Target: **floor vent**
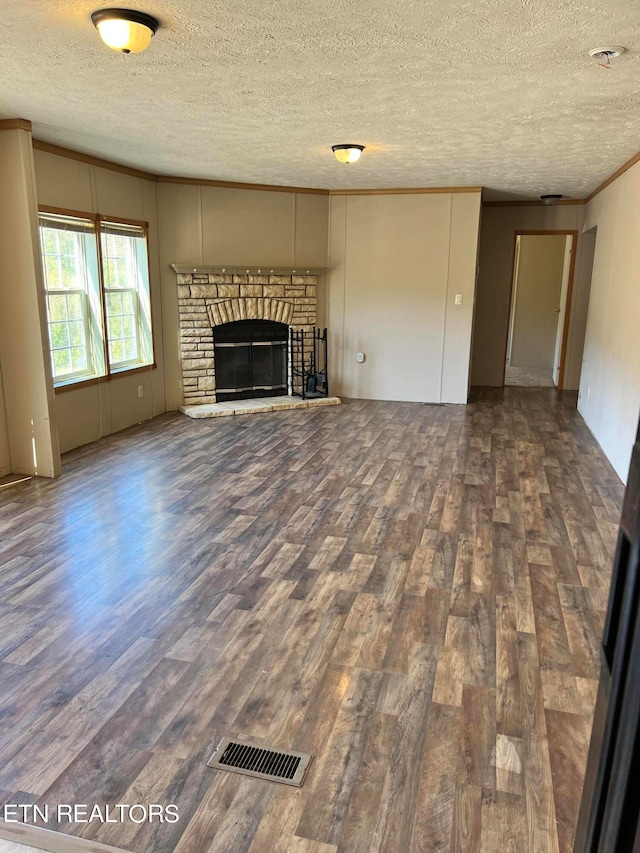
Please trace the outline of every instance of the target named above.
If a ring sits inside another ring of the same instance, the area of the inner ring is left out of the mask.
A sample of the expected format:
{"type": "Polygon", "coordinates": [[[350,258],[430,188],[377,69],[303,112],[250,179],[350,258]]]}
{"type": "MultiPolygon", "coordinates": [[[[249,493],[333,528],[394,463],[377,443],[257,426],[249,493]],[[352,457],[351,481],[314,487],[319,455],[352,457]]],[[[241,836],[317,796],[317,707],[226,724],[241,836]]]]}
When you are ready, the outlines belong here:
{"type": "Polygon", "coordinates": [[[225,770],[298,787],[303,785],[304,779],[312,758],[311,754],[289,751],[270,749],[245,742],[237,741],[225,736],[219,744],[207,764],[213,768],[225,770]]]}

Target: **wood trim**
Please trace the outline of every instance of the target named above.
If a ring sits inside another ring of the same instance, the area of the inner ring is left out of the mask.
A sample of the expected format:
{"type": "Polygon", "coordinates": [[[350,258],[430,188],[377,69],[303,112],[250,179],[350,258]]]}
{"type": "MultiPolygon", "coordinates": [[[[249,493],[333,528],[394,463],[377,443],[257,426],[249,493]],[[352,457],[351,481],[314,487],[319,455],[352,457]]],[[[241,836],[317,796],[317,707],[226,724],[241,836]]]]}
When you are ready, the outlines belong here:
{"type": "Polygon", "coordinates": [[[528,236],[540,236],[569,235],[573,235],[579,232],[569,229],[533,229],[529,230],[523,229],[517,229],[515,233],[519,235],[528,236]]]}
{"type": "Polygon", "coordinates": [[[32,123],[28,120],[20,118],[15,118],[13,119],[4,119],[0,120],[0,131],[9,130],[15,130],[17,129],[32,132],[32,123]]]}
{"type": "Polygon", "coordinates": [[[264,184],[258,184],[208,179],[177,177],[165,175],[158,175],[156,180],[160,183],[171,183],[201,186],[208,186],[237,189],[292,193],[324,195],[329,195],[330,191],[326,189],[264,184]]]}
{"type": "Polygon", "coordinates": [[[502,386],[504,389],[506,376],[506,359],[511,321],[511,316],[514,288],[515,290],[515,269],[516,251],[518,232],[513,232],[513,239],[510,268],[510,286],[508,307],[507,314],[506,332],[504,342],[502,362],[503,369],[502,382],[502,386]]]}
{"type": "Polygon", "coordinates": [[[76,382],[72,382],[62,385],[54,386],[54,394],[63,393],[73,390],[85,388],[94,385],[98,385],[112,380],[122,376],[127,376],[157,369],[157,364],[154,360],[152,364],[129,368],[108,373],[102,376],[76,382]]]}
{"type": "Polygon", "coordinates": [[[563,199],[553,205],[545,205],[542,201],[534,200],[508,201],[482,201],[483,207],[510,207],[529,206],[552,207],[560,205],[583,205],[587,203],[588,199],[563,199]]]}
{"type": "Polygon", "coordinates": [[[42,151],[64,157],[98,167],[107,169],[150,181],[156,182],[158,178],[155,174],[121,164],[106,160],[71,149],[45,142],[37,139],[33,139],[33,148],[42,151]]]}
{"type": "Polygon", "coordinates": [[[632,157],[597,187],[585,200],[588,203],[597,195],[606,188],[625,172],[637,163],[640,162],[640,151],[632,157]]]}
{"type": "Polygon", "coordinates": [[[94,841],[75,836],[67,835],[63,833],[21,823],[8,823],[0,820],[0,838],[24,845],[44,850],[50,853],[128,853],[124,848],[117,848],[94,841]]]}
{"type": "Polygon", "coordinates": [[[467,187],[421,187],[399,188],[357,189],[344,189],[328,190],[329,196],[362,195],[380,195],[403,194],[462,193],[477,193],[482,192],[482,186],[471,186],[467,187]]]}
{"type": "Polygon", "coordinates": [[[128,218],[93,213],[65,208],[46,205],[38,205],[39,212],[52,214],[56,215],[71,216],[93,221],[98,225],[102,222],[110,222],[134,226],[144,228],[148,236],[149,223],[145,221],[128,218]]]}
{"type": "Polygon", "coordinates": [[[85,388],[93,385],[97,385],[108,379],[108,376],[104,376],[96,377],[89,379],[76,382],[71,382],[61,385],[54,385],[54,393],[57,394],[62,393],[81,388],[85,388]]]}
{"type": "Polygon", "coordinates": [[[566,356],[568,341],[568,334],[574,281],[579,231],[570,229],[548,230],[528,230],[518,229],[513,232],[513,243],[511,263],[511,285],[507,318],[508,318],[503,355],[503,376],[502,383],[504,387],[506,374],[506,359],[514,285],[514,277],[515,249],[518,236],[553,236],[558,235],[573,236],[572,248],[564,318],[558,381],[557,390],[563,390],[566,356]]]}
{"type": "Polygon", "coordinates": [[[155,360],[152,364],[145,365],[112,371],[105,378],[108,380],[112,380],[121,376],[137,374],[157,369],[157,364],[155,360]]]}
{"type": "Polygon", "coordinates": [[[557,388],[561,391],[564,387],[564,382],[566,362],[566,357],[568,345],[568,337],[570,322],[570,316],[572,301],[578,242],[578,230],[568,232],[568,235],[572,236],[571,257],[564,315],[559,369],[558,382],[557,388]]]}
{"type": "Polygon", "coordinates": [[[41,213],[72,217],[82,219],[89,220],[93,222],[97,225],[99,218],[97,214],[93,213],[60,207],[45,205],[39,205],[37,210],[41,213]]]}
{"type": "Polygon", "coordinates": [[[142,228],[147,232],[145,236],[148,237],[149,222],[127,218],[97,214],[96,217],[99,222],[112,222],[118,224],[130,225],[142,228]]]}

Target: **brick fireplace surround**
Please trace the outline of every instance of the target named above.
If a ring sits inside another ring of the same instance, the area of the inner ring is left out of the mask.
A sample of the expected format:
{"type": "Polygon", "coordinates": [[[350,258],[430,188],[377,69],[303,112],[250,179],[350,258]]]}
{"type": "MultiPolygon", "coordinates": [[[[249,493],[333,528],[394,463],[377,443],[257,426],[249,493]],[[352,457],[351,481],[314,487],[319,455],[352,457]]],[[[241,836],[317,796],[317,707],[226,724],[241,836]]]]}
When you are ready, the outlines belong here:
{"type": "Polygon", "coordinates": [[[276,270],[265,274],[261,271],[231,272],[226,268],[211,268],[186,271],[185,267],[172,265],[177,275],[177,281],[183,390],[185,406],[216,403],[213,326],[245,319],[264,319],[284,323],[296,330],[312,331],[316,324],[317,310],[317,285],[318,271],[310,271],[300,274],[294,270],[276,270]]]}

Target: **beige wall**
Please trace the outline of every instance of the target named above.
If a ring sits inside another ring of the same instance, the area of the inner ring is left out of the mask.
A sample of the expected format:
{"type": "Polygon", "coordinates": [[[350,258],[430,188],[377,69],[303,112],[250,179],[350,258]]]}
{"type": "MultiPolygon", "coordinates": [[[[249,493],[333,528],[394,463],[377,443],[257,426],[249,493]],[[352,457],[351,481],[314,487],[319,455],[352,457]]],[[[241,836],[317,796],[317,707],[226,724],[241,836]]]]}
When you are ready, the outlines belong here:
{"type": "Polygon", "coordinates": [[[5,410],[3,386],[2,385],[2,375],[0,369],[0,477],[4,477],[11,472],[11,461],[8,437],[7,424],[5,410]]]}
{"type": "Polygon", "coordinates": [[[563,274],[566,238],[562,236],[523,235],[520,239],[516,283],[514,293],[515,298],[510,365],[518,367],[548,369],[550,377],[552,372],[558,316],[554,311],[560,306],[560,296],[563,274]]]}
{"type": "Polygon", "coordinates": [[[6,432],[0,429],[0,463],[5,471],[8,462],[12,472],[52,477],[59,473],[60,461],[53,412],[53,399],[48,346],[43,338],[45,326],[45,305],[37,233],[37,211],[31,133],[24,129],[3,130],[0,134],[0,280],[0,363],[6,432]]]}
{"type": "MultiPolygon", "coordinates": [[[[479,266],[472,364],[472,385],[500,386],[503,382],[505,351],[509,320],[509,307],[512,278],[515,232],[525,230],[582,230],[584,211],[583,205],[560,205],[548,207],[540,205],[489,206],[483,205],[479,266]]],[[[568,389],[577,389],[579,384],[583,344],[591,274],[591,260],[584,241],[579,236],[576,250],[576,261],[567,350],[564,387],[568,389]]]]}
{"type": "Polygon", "coordinates": [[[467,395],[480,207],[480,193],[434,193],[420,194],[333,196],[330,201],[328,319],[330,338],[330,384],[332,392],[348,397],[433,402],[466,402],[467,395]],[[454,294],[462,294],[462,305],[454,306],[454,294]],[[356,353],[365,353],[365,363],[356,363],[356,353]]]}
{"type": "MultiPolygon", "coordinates": [[[[183,403],[179,346],[179,332],[176,276],[169,264],[218,265],[236,265],[326,267],[328,200],[327,195],[249,190],[199,185],[160,182],[158,186],[160,252],[164,327],[167,409],[175,409],[183,403]]],[[[319,283],[318,325],[323,325],[326,319],[324,278],[319,283]]]]}
{"type": "Polygon", "coordinates": [[[627,171],[600,193],[585,208],[584,231],[597,228],[590,300],[584,350],[584,363],[578,407],[586,422],[622,479],[626,480],[640,409],[640,240],[640,163],[627,171]]]}
{"type": "Polygon", "coordinates": [[[163,326],[160,288],[156,183],[36,149],[34,153],[37,187],[38,203],[85,212],[139,220],[149,222],[149,254],[151,299],[154,333],[154,345],[157,367],[132,374],[123,374],[98,384],[58,391],[55,395],[55,406],[61,450],[68,450],[157,415],[165,410],[163,326]],[[143,396],[139,397],[140,386],[143,396]]]}

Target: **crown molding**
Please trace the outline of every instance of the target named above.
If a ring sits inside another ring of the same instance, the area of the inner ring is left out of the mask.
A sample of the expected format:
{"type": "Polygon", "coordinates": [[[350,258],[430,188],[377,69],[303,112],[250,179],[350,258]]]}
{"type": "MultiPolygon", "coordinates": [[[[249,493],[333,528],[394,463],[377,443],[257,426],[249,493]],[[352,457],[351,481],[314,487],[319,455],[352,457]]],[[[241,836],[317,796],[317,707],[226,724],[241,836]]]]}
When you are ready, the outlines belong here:
{"type": "Polygon", "coordinates": [[[588,203],[612,183],[625,172],[637,163],[640,162],[640,152],[638,152],[626,162],[617,170],[597,187],[585,200],[588,203]]]}
{"type": "Polygon", "coordinates": [[[478,193],[482,192],[483,186],[470,186],[468,187],[421,187],[399,188],[357,189],[337,189],[328,191],[329,196],[372,195],[420,194],[444,193],[446,194],[455,193],[478,193]]]}
{"type": "Polygon", "coordinates": [[[550,206],[539,200],[501,201],[483,201],[483,207],[508,207],[529,206],[552,207],[560,205],[584,205],[587,201],[587,199],[563,199],[550,206]]]}
{"type": "Polygon", "coordinates": [[[14,118],[10,119],[0,119],[0,131],[10,130],[14,130],[18,129],[28,131],[32,131],[32,123],[28,120],[20,118],[14,118]]]}
{"type": "Polygon", "coordinates": [[[78,151],[35,139],[33,139],[33,147],[35,149],[99,167],[126,174],[135,177],[155,182],[158,178],[155,174],[110,161],[95,157],[78,151]]]}
{"type": "Polygon", "coordinates": [[[292,193],[301,194],[329,195],[330,191],[326,189],[280,185],[261,184],[237,182],[210,179],[190,178],[159,175],[155,179],[161,183],[188,184],[188,185],[209,186],[238,189],[292,193]]]}

